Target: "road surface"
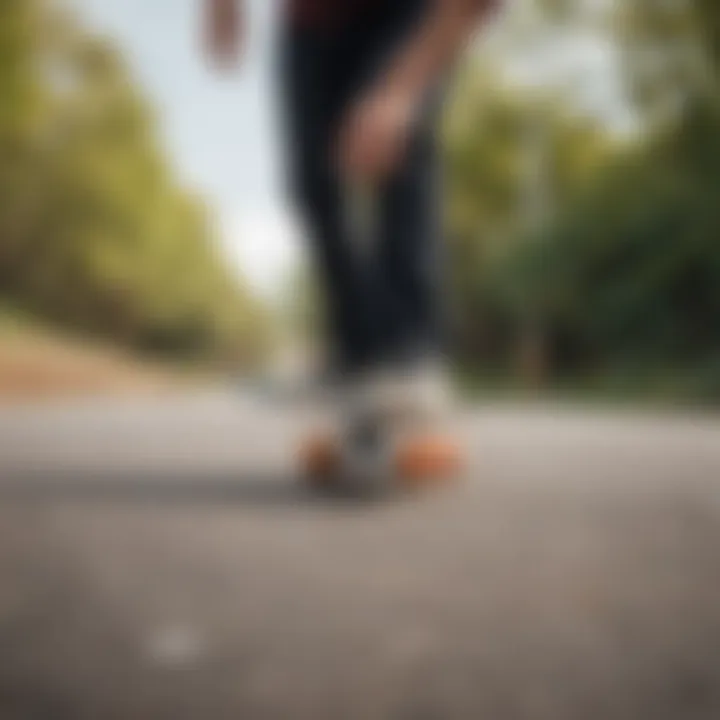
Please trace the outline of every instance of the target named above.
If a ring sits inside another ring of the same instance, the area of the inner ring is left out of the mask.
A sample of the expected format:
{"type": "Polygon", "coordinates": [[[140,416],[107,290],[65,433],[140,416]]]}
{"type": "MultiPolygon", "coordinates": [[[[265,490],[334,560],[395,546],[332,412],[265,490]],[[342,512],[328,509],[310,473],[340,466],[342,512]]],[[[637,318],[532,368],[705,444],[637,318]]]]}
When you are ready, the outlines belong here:
{"type": "Polygon", "coordinates": [[[15,408],[0,410],[0,719],[5,720],[252,720],[256,718],[445,720],[716,720],[720,715],[720,423],[713,418],[586,411],[548,407],[496,406],[463,411],[457,423],[471,450],[472,464],[462,484],[422,497],[374,505],[319,501],[306,496],[293,480],[291,448],[304,423],[302,414],[218,391],[178,397],[15,408]]]}

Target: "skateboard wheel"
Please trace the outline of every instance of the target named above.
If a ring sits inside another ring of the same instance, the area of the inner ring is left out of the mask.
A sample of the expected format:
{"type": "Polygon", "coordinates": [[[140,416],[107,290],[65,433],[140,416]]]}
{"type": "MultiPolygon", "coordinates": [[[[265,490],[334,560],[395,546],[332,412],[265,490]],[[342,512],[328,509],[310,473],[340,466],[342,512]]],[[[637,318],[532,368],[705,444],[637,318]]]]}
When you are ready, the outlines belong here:
{"type": "MultiPolygon", "coordinates": [[[[445,482],[459,473],[463,466],[462,454],[458,444],[447,438],[439,436],[414,437],[397,447],[383,460],[379,460],[378,472],[370,472],[368,476],[384,477],[397,488],[415,489],[445,482]]],[[[311,487],[321,490],[336,488],[352,477],[352,467],[343,467],[349,460],[343,456],[339,441],[331,435],[313,437],[301,450],[300,463],[305,480],[311,487]]]]}
{"type": "Polygon", "coordinates": [[[329,436],[320,436],[310,440],[301,450],[300,465],[308,482],[315,486],[324,487],[332,483],[339,470],[340,462],[339,452],[336,441],[329,436]]]}
{"type": "Polygon", "coordinates": [[[396,460],[396,472],[401,481],[412,486],[437,481],[446,480],[460,472],[463,464],[462,454],[458,444],[444,437],[425,437],[411,440],[399,448],[396,460]]]}

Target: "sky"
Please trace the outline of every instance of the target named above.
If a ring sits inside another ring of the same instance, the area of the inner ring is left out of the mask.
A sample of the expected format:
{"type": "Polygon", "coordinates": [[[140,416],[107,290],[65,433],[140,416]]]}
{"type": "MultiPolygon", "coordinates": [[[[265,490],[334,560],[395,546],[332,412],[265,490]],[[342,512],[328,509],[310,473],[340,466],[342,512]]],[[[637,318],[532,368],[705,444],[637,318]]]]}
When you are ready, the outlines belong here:
{"type": "Polygon", "coordinates": [[[158,112],[165,148],[184,180],[204,196],[216,212],[223,245],[231,261],[259,292],[272,294],[296,264],[303,248],[283,193],[276,121],[272,59],[274,19],[277,4],[268,0],[249,0],[249,16],[252,30],[241,69],[223,75],[208,67],[200,51],[199,18],[200,0],[69,0],[85,26],[108,35],[123,49],[136,79],[142,84],[158,112]]]}
{"type": "MultiPolygon", "coordinates": [[[[248,0],[250,32],[242,69],[223,76],[208,68],[200,51],[199,18],[201,0],[65,0],[77,8],[80,19],[91,29],[111,36],[123,50],[135,75],[158,110],[165,147],[184,180],[203,195],[216,210],[223,247],[234,266],[263,294],[274,295],[302,256],[304,245],[283,193],[278,131],[274,109],[273,51],[278,1],[248,0]]],[[[597,37],[577,36],[553,39],[545,47],[524,49],[517,57],[515,74],[525,86],[563,80],[569,69],[580,78],[578,101],[585,109],[611,123],[623,119],[614,57],[610,48],[597,37]]]]}

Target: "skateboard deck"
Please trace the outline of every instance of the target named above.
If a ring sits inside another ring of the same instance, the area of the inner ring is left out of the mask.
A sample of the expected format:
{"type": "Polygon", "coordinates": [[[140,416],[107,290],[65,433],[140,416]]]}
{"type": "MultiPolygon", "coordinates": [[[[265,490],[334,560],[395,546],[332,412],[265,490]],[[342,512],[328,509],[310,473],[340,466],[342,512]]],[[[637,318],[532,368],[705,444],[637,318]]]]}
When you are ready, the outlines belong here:
{"type": "Polygon", "coordinates": [[[300,459],[300,464],[305,481],[312,489],[330,492],[356,486],[360,489],[392,491],[397,490],[416,490],[444,484],[457,477],[464,465],[464,459],[458,443],[451,438],[436,434],[417,435],[389,444],[375,453],[350,453],[342,438],[327,434],[315,437],[302,448],[300,459]]]}

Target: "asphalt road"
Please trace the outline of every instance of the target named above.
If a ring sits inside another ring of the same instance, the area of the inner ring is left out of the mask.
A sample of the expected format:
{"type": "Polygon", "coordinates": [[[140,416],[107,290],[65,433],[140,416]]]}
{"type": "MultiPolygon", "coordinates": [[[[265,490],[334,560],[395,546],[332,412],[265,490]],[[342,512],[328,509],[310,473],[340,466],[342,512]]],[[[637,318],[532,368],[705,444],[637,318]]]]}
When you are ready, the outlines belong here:
{"type": "Polygon", "coordinates": [[[321,501],[305,495],[293,478],[291,446],[306,421],[300,414],[217,391],[193,396],[115,403],[95,401],[52,407],[6,408],[0,412],[0,719],[5,720],[239,720],[262,718],[442,720],[456,718],[499,720],[715,720],[720,717],[720,422],[711,418],[605,413],[547,407],[491,407],[463,412],[456,422],[471,449],[472,464],[461,484],[420,497],[373,505],[321,501]]]}

